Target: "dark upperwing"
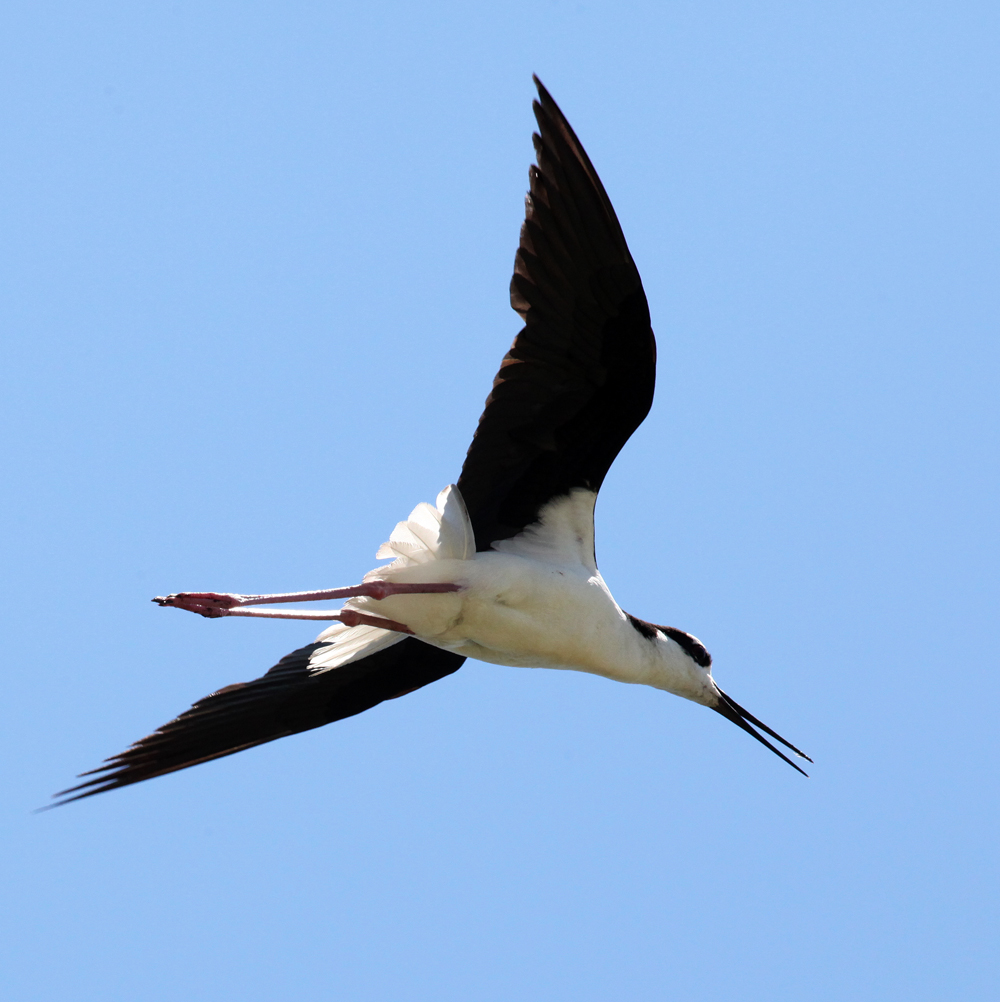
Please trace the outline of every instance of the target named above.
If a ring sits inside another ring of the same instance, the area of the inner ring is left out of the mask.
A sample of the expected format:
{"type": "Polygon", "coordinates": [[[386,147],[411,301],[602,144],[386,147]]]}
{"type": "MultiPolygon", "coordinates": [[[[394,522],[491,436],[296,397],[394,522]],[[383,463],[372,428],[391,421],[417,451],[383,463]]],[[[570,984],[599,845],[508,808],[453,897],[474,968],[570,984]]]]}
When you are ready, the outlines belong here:
{"type": "Polygon", "coordinates": [[[530,168],[530,188],[511,287],[511,305],[526,322],[502,362],[458,481],[472,520],[479,550],[487,550],[493,541],[514,536],[534,520],[543,504],[577,486],[598,490],[614,458],[650,410],[655,378],[655,342],[641,281],[608,196],[582,145],[546,89],[535,77],[540,99],[532,104],[540,132],[533,137],[538,165],[530,168]]]}
{"type": "Polygon", "coordinates": [[[313,653],[329,645],[316,642],[289,654],[263,676],[253,681],[231,685],[199,700],[187,711],[107,761],[105,765],[82,775],[96,777],[62,792],[56,806],[232,754],[263,743],[330,723],[360,713],[387,699],[397,698],[458,670],[465,658],[427,645],[414,638],[409,638],[353,663],[315,675],[309,667],[313,653]]]}

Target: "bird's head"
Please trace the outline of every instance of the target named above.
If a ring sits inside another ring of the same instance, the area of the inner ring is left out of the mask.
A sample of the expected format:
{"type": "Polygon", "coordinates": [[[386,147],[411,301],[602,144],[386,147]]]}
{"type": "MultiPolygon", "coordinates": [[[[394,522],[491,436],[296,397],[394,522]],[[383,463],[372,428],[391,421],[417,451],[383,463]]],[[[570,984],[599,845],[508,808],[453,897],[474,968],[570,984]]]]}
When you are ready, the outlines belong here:
{"type": "Polygon", "coordinates": [[[712,657],[700,640],[687,632],[671,627],[650,623],[625,613],[632,627],[655,651],[653,677],[648,681],[654,686],[699,703],[710,706],[714,704],[717,689],[711,675],[712,657]]]}
{"type": "Polygon", "coordinates": [[[807,775],[803,770],[759,732],[762,731],[789,749],[797,756],[812,763],[810,758],[739,705],[718,687],[711,674],[712,657],[702,642],[691,634],[676,628],[652,624],[626,614],[633,627],[659,649],[662,656],[671,666],[669,691],[710,707],[751,735],[803,775],[807,775]]]}

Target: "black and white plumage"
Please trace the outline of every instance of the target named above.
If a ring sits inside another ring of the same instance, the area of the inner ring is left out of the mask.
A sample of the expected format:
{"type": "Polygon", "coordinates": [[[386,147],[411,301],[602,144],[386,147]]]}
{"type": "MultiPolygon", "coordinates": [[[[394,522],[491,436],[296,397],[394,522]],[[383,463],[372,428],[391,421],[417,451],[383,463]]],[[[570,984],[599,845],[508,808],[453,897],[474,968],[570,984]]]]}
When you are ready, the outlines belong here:
{"type": "Polygon", "coordinates": [[[186,592],[154,601],[211,616],[257,616],[336,620],[316,641],[288,655],[259,679],[222,688],[86,776],[94,777],[60,794],[63,803],[154,777],[353,715],[454,673],[468,656],[499,664],[575,669],[664,689],[715,709],[798,768],[753,727],[807,758],[719,690],[711,676],[711,658],[700,641],[679,629],[646,623],[620,610],[600,575],[594,553],[593,503],[611,463],[652,406],[656,351],[645,294],[616,215],[590,160],[555,102],[538,80],[536,154],[511,287],[511,304],[526,323],[501,364],[457,483],[441,492],[436,506],[420,504],[377,553],[394,561],[369,573],[360,587],[259,597],[186,592]],[[293,613],[259,608],[265,604],[347,597],[343,609],[293,613]]]}

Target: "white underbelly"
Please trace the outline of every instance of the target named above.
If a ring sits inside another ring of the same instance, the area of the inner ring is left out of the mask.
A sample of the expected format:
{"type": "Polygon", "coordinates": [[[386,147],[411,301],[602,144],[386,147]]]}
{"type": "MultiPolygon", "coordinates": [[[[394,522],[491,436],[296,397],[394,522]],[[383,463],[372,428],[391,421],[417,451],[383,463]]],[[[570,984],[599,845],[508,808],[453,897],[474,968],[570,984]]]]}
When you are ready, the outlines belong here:
{"type": "Polygon", "coordinates": [[[589,576],[576,569],[491,551],[477,554],[474,560],[443,560],[399,569],[385,575],[385,580],[432,583],[453,582],[463,589],[455,593],[395,596],[379,601],[369,599],[351,600],[350,607],[404,623],[421,640],[466,656],[501,665],[574,669],[597,673],[624,681],[638,681],[635,662],[621,641],[633,632],[599,576],[589,576]]]}

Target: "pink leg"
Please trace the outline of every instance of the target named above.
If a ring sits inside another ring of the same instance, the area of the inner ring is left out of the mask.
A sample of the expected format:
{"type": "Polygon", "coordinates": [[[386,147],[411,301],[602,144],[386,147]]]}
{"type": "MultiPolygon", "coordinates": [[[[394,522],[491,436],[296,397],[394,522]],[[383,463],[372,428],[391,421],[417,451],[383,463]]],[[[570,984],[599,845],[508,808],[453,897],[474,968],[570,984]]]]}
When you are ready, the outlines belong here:
{"type": "Polygon", "coordinates": [[[383,629],[412,635],[414,633],[406,625],[383,617],[371,616],[348,609],[328,611],[323,610],[305,611],[297,613],[263,609],[249,609],[235,608],[218,612],[214,616],[236,616],[262,618],[333,621],[341,621],[347,626],[368,625],[383,629]]]}
{"type": "MultiPolygon", "coordinates": [[[[380,600],[393,595],[450,593],[461,590],[461,585],[449,583],[418,584],[398,583],[376,580],[355,586],[321,591],[313,591],[264,595],[246,595],[227,593],[176,593],[163,597],[157,596],[151,600],[163,607],[176,607],[197,613],[208,618],[215,618],[234,614],[249,615],[249,613],[236,613],[235,610],[256,605],[314,601],[358,597],[368,597],[380,600]]],[[[287,614],[270,613],[270,618],[334,618],[329,615],[287,614]]]]}

